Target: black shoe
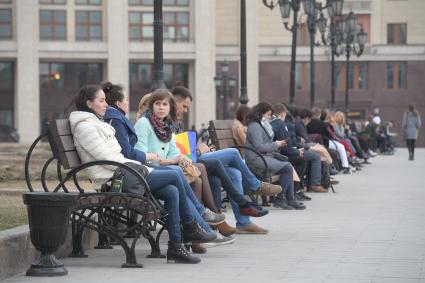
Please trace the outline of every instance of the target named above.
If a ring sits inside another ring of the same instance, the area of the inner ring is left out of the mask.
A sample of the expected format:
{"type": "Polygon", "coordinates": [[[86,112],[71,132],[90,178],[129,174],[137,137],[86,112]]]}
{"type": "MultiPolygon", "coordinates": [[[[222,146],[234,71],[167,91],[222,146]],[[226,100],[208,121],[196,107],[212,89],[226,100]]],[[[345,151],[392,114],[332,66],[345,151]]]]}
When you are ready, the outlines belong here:
{"type": "Polygon", "coordinates": [[[204,243],[212,241],[216,239],[217,235],[212,230],[210,233],[208,232],[203,228],[195,221],[191,223],[187,224],[183,224],[183,238],[186,244],[187,243],[204,243]]]}
{"type": "Polygon", "coordinates": [[[261,217],[266,215],[270,212],[268,210],[252,202],[249,202],[245,205],[240,207],[240,211],[241,215],[256,217],[261,217]]]}
{"type": "Polygon", "coordinates": [[[173,242],[169,241],[168,243],[167,258],[167,263],[175,263],[192,264],[196,264],[202,261],[201,260],[201,259],[197,257],[192,256],[186,249],[182,243],[173,242]]]}
{"type": "Polygon", "coordinates": [[[311,201],[311,198],[309,196],[305,195],[303,191],[299,191],[296,193],[296,197],[300,200],[305,201],[311,201]]]}
{"type": "Polygon", "coordinates": [[[273,204],[274,207],[280,208],[284,210],[292,210],[295,209],[291,206],[289,206],[285,200],[275,200],[273,204]]]}
{"type": "Polygon", "coordinates": [[[289,200],[291,201],[287,201],[287,204],[292,207],[296,209],[297,210],[302,210],[306,209],[306,206],[304,204],[300,203],[295,200],[289,200]]]}
{"type": "Polygon", "coordinates": [[[337,175],[338,173],[338,171],[334,168],[332,166],[332,169],[331,167],[329,171],[330,175],[337,175]]]}

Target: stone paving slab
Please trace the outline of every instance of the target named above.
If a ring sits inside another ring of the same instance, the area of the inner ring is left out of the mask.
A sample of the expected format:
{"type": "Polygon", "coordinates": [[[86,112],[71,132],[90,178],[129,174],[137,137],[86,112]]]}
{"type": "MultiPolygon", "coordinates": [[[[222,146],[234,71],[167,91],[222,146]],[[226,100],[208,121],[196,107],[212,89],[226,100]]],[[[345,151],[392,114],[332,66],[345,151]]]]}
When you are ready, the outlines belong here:
{"type": "MultiPolygon", "coordinates": [[[[209,249],[207,254],[202,256],[202,263],[198,265],[188,265],[166,264],[164,259],[149,259],[145,258],[149,251],[146,241],[142,240],[137,253],[139,262],[145,264],[143,269],[123,269],[119,267],[124,260],[124,253],[118,248],[106,251],[90,250],[88,259],[63,259],[70,275],[59,278],[34,278],[26,277],[22,274],[2,281],[6,283],[17,282],[115,282],[245,282],[357,282],[398,282],[402,283],[425,282],[425,188],[424,181],[425,149],[417,150],[416,162],[408,162],[406,149],[398,149],[395,156],[378,156],[363,170],[352,175],[337,175],[340,184],[336,186],[337,193],[311,194],[313,202],[306,202],[308,209],[303,211],[285,211],[273,209],[268,216],[253,220],[258,224],[271,230],[269,235],[236,235],[237,240],[234,244],[209,249]]],[[[228,212],[227,217],[230,223],[234,223],[234,217],[228,212]]]]}

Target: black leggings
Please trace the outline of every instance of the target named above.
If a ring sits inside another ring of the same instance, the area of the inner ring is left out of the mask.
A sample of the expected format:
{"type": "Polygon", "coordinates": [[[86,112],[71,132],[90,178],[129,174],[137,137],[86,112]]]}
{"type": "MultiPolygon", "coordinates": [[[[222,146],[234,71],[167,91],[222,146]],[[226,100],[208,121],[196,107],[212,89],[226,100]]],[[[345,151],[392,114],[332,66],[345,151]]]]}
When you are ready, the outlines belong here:
{"type": "Polygon", "coordinates": [[[414,155],[415,143],[416,140],[414,139],[406,139],[407,148],[410,155],[411,153],[412,157],[414,155]]]}

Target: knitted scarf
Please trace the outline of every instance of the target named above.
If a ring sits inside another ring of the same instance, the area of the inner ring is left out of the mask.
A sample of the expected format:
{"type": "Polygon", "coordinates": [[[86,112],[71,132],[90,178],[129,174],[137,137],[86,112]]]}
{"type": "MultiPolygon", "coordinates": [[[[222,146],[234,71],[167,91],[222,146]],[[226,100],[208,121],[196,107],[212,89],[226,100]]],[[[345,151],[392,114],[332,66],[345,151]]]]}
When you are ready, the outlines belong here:
{"type": "Polygon", "coordinates": [[[174,130],[173,123],[167,118],[162,121],[153,113],[149,110],[146,110],[143,115],[148,119],[152,126],[156,135],[162,142],[166,143],[171,141],[172,135],[174,130]]]}

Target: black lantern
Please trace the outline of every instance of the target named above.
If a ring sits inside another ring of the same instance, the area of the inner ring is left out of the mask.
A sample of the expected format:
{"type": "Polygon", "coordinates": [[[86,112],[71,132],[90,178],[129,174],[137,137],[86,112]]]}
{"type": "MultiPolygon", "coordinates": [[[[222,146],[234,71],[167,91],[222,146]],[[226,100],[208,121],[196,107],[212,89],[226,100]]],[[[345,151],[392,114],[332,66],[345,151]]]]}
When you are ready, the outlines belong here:
{"type": "Polygon", "coordinates": [[[227,119],[228,118],[227,113],[229,112],[226,108],[228,103],[227,102],[227,98],[231,95],[234,88],[236,87],[237,81],[236,77],[233,75],[229,74],[230,65],[227,61],[223,61],[220,66],[220,72],[222,73],[214,77],[214,82],[216,89],[216,93],[219,98],[222,102],[223,119],[227,119]]]}
{"type": "Polygon", "coordinates": [[[280,11],[283,19],[288,19],[290,15],[291,9],[291,5],[289,1],[290,0],[281,0],[279,1],[280,11]]]}
{"type": "Polygon", "coordinates": [[[361,49],[363,49],[366,42],[367,37],[367,33],[365,32],[364,31],[362,26],[360,29],[360,31],[357,35],[357,42],[359,45],[361,49]]]}
{"type": "Polygon", "coordinates": [[[352,11],[351,11],[347,17],[345,21],[346,21],[346,25],[345,27],[347,34],[354,33],[356,28],[356,17],[352,11]]]}
{"type": "Polygon", "coordinates": [[[342,15],[342,12],[344,0],[333,0],[332,3],[333,1],[332,5],[334,6],[333,11],[334,9],[335,16],[338,16],[342,15]]]}

